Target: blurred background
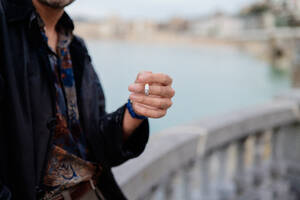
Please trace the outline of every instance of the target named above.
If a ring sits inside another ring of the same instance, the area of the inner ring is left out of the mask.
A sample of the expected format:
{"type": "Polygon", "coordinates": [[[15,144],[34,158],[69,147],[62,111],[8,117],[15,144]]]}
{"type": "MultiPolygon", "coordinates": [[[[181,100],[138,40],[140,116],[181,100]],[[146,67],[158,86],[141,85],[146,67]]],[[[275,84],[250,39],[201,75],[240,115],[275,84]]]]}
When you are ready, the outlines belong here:
{"type": "Polygon", "coordinates": [[[118,182],[129,199],[228,200],[300,200],[300,122],[300,93],[297,89],[300,85],[300,0],[219,0],[215,1],[183,0],[78,0],[68,8],[69,14],[75,19],[76,33],[85,39],[95,67],[103,85],[106,97],[108,111],[113,111],[126,102],[129,95],[127,88],[136,78],[137,73],[144,70],[169,74],[174,80],[175,97],[173,106],[165,118],[151,121],[151,137],[150,142],[144,154],[136,160],[130,161],[123,166],[114,170],[118,182]],[[273,97],[291,90],[276,101],[273,97]]]}
{"type": "Polygon", "coordinates": [[[174,105],[165,118],[151,121],[151,132],[154,133],[172,126],[197,120],[205,116],[215,115],[262,102],[269,99],[275,94],[292,87],[291,67],[292,63],[291,54],[291,46],[285,42],[280,42],[277,37],[283,37],[294,38],[289,29],[298,30],[300,23],[300,0],[230,0],[208,1],[186,0],[128,0],[120,1],[78,0],[67,9],[76,22],[76,33],[85,38],[96,69],[102,82],[106,95],[108,111],[113,111],[126,102],[128,95],[127,86],[134,81],[136,76],[139,71],[147,70],[166,73],[174,78],[174,87],[177,92],[174,101],[174,105]]]}

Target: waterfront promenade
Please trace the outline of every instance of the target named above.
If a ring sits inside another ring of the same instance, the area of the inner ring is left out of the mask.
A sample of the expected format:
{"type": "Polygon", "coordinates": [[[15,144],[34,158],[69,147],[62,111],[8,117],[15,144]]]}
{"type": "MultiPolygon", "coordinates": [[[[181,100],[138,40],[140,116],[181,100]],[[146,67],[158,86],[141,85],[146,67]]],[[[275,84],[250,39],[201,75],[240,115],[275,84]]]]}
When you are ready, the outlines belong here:
{"type": "Polygon", "coordinates": [[[267,61],[277,68],[285,70],[291,70],[298,61],[300,56],[300,39],[300,28],[292,27],[276,27],[264,29],[241,29],[230,31],[224,31],[218,34],[213,35],[205,34],[199,34],[192,29],[188,29],[184,31],[178,31],[171,29],[161,29],[153,22],[143,22],[130,24],[129,22],[124,22],[119,20],[100,23],[96,22],[77,22],[76,27],[76,33],[87,39],[98,40],[119,40],[143,43],[182,44],[187,44],[195,46],[199,45],[220,46],[228,46],[235,47],[251,54],[260,59],[267,61]]]}
{"type": "Polygon", "coordinates": [[[299,199],[300,167],[300,90],[292,90],[276,97],[267,103],[224,115],[202,120],[195,123],[169,129],[152,137],[146,151],[141,157],[113,170],[117,179],[129,199],[136,200],[143,199],[214,200],[233,200],[237,199],[246,200],[294,200],[299,199]]]}

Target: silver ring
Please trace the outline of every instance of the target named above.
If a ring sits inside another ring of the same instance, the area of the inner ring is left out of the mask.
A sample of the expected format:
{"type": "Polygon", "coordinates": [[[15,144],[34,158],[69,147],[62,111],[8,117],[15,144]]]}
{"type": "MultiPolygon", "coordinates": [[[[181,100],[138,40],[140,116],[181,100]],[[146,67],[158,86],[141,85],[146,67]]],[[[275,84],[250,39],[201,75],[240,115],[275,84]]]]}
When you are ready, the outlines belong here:
{"type": "Polygon", "coordinates": [[[145,87],[144,92],[146,96],[149,96],[150,94],[150,87],[148,83],[144,85],[146,86],[145,87]]]}

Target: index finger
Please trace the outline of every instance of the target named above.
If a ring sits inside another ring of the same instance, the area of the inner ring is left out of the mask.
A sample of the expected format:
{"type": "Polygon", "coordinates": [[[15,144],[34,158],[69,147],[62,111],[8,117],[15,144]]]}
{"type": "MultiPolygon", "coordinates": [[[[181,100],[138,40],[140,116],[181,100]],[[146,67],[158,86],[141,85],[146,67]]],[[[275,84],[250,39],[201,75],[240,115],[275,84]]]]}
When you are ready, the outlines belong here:
{"type": "Polygon", "coordinates": [[[135,83],[138,83],[139,77],[143,75],[144,74],[152,74],[152,72],[150,71],[141,71],[143,72],[139,72],[136,78],[135,83]]]}
{"type": "Polygon", "coordinates": [[[148,74],[144,74],[140,75],[137,81],[139,83],[159,83],[163,85],[167,86],[172,84],[172,78],[167,75],[162,73],[158,73],[154,74],[146,73],[148,74]]]}

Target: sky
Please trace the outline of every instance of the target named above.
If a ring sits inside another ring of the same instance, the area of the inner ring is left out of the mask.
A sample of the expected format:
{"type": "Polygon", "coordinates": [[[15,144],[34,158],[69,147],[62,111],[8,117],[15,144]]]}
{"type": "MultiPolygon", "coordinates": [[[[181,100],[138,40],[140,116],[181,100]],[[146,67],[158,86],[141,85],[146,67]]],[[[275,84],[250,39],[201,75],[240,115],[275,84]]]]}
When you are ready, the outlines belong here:
{"type": "Polygon", "coordinates": [[[107,16],[116,15],[126,18],[133,19],[131,18],[156,19],[165,19],[173,16],[190,17],[200,16],[218,11],[223,11],[233,13],[237,11],[244,6],[259,0],[75,0],[75,2],[67,8],[67,9],[71,16],[81,16],[91,18],[99,18],[107,16]]]}

